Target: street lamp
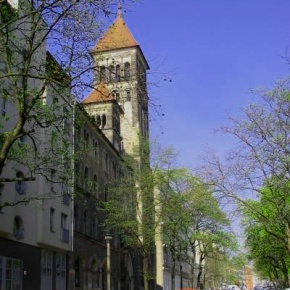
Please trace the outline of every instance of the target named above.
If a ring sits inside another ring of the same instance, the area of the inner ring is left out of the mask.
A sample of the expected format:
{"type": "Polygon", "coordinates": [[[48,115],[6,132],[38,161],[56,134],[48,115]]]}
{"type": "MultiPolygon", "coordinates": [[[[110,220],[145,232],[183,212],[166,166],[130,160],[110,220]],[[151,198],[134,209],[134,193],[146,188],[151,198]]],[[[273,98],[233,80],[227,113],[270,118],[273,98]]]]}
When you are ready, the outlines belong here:
{"type": "Polygon", "coordinates": [[[110,256],[110,242],[112,238],[112,234],[106,234],[105,236],[107,252],[106,261],[106,270],[107,286],[107,290],[111,290],[111,273],[110,256]]]}

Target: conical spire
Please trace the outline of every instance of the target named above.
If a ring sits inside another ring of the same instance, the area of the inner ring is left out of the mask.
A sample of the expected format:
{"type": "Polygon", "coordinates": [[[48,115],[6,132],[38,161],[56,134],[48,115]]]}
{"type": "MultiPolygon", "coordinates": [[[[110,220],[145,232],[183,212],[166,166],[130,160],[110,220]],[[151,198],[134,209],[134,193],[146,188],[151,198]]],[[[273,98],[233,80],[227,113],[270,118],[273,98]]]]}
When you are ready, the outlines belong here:
{"type": "Polygon", "coordinates": [[[120,2],[119,3],[118,8],[117,17],[115,21],[108,29],[100,40],[95,46],[92,51],[98,51],[98,52],[116,49],[131,47],[139,46],[137,42],[126,25],[123,19],[122,12],[122,10],[120,2]]]}

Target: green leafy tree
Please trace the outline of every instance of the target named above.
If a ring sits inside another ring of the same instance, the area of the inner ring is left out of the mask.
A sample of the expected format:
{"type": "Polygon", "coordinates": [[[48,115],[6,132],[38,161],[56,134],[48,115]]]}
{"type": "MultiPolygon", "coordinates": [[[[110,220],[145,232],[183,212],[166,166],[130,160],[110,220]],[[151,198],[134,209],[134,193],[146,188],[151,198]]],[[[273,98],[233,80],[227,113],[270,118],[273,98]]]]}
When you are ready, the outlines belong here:
{"type": "Polygon", "coordinates": [[[234,148],[222,159],[212,152],[208,151],[204,158],[204,163],[199,169],[199,173],[213,189],[221,201],[236,202],[237,208],[243,207],[251,218],[259,222],[270,237],[283,247],[287,247],[287,255],[290,255],[290,246],[288,191],[290,163],[289,155],[290,119],[289,102],[290,104],[289,79],[285,79],[277,83],[273,90],[262,90],[258,92],[260,96],[259,102],[252,104],[245,108],[244,114],[237,118],[231,118],[231,125],[221,127],[221,132],[225,133],[237,141],[234,148]],[[268,203],[266,208],[260,207],[250,201],[257,199],[268,203]]]}
{"type": "Polygon", "coordinates": [[[140,159],[136,160],[129,156],[124,156],[122,169],[123,175],[110,185],[110,196],[109,200],[103,203],[103,207],[106,214],[106,219],[103,225],[105,228],[118,233],[123,244],[123,248],[129,250],[132,254],[135,252],[142,257],[142,262],[140,264],[145,290],[150,289],[150,281],[155,279],[154,259],[153,256],[155,252],[154,237],[155,239],[155,214],[154,191],[155,182],[154,177],[154,166],[150,169],[148,158],[148,142],[143,142],[140,159]]]}
{"type": "Polygon", "coordinates": [[[255,210],[255,214],[247,208],[244,208],[244,222],[247,245],[250,251],[250,256],[253,260],[258,271],[263,274],[263,276],[280,283],[282,287],[288,287],[289,285],[288,273],[290,257],[289,254],[288,236],[289,226],[288,210],[289,206],[288,186],[284,189],[279,188],[274,191],[268,187],[264,188],[261,192],[261,196],[259,200],[255,201],[248,201],[255,210]]]}

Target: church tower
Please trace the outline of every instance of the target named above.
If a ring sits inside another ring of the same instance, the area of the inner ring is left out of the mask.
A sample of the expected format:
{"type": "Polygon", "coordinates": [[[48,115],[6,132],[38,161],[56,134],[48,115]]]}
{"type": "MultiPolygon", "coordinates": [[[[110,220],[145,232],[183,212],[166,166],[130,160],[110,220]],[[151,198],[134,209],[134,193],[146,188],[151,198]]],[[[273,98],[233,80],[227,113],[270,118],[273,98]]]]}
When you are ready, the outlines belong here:
{"type": "Polygon", "coordinates": [[[122,137],[123,150],[138,161],[140,157],[141,142],[148,139],[148,102],[146,72],[149,68],[148,64],[139,45],[134,38],[125,23],[122,16],[121,7],[119,7],[117,17],[113,24],[111,25],[100,40],[91,51],[95,67],[93,85],[95,89],[83,102],[86,106],[90,105],[88,113],[96,119],[100,127],[110,140],[117,140],[117,137],[112,137],[116,132],[112,134],[107,126],[110,124],[118,124],[118,118],[120,118],[120,133],[122,137]],[[114,100],[120,106],[119,110],[111,108],[111,110],[108,109],[108,104],[112,104],[114,100]],[[102,118],[106,118],[106,124],[102,124],[102,118]]]}

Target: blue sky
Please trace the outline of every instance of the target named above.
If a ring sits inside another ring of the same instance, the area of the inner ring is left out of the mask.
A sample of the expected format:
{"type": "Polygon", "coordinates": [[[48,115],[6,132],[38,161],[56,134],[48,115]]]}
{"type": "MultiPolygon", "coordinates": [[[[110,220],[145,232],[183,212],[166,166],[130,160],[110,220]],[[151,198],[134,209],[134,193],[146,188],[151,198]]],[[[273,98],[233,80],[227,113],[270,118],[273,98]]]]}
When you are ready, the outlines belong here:
{"type": "Polygon", "coordinates": [[[150,65],[149,78],[153,84],[158,84],[158,88],[150,85],[151,96],[162,106],[165,115],[161,121],[157,122],[153,121],[150,125],[154,135],[159,135],[164,146],[172,145],[177,150],[181,164],[193,168],[198,162],[197,158],[203,151],[207,144],[221,154],[231,146],[231,139],[213,134],[214,129],[226,122],[228,114],[235,115],[240,114],[240,110],[252,101],[257,101],[257,97],[250,92],[251,89],[266,88],[272,88],[276,81],[288,75],[290,67],[284,57],[288,50],[290,55],[290,0],[285,0],[144,0],[133,6],[125,7],[124,18],[127,25],[140,45],[150,65]]]}

